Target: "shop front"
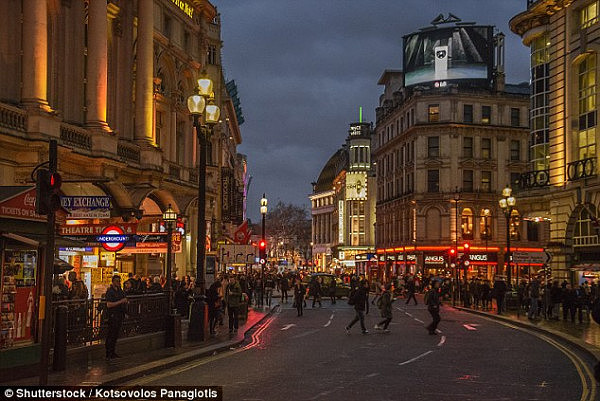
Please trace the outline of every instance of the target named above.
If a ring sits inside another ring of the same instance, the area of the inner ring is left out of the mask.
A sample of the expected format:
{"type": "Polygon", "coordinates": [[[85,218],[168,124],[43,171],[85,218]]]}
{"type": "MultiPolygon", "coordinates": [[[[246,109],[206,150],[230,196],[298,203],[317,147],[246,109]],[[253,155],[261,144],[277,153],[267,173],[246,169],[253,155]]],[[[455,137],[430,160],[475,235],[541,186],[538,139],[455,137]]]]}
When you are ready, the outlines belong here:
{"type": "Polygon", "coordinates": [[[432,276],[436,277],[441,276],[447,276],[451,274],[444,252],[438,251],[423,251],[423,272],[424,276],[432,276]]]}
{"type": "Polygon", "coordinates": [[[467,278],[478,278],[493,281],[495,275],[497,270],[498,254],[495,252],[473,252],[469,254],[469,266],[467,272],[467,278]]]}

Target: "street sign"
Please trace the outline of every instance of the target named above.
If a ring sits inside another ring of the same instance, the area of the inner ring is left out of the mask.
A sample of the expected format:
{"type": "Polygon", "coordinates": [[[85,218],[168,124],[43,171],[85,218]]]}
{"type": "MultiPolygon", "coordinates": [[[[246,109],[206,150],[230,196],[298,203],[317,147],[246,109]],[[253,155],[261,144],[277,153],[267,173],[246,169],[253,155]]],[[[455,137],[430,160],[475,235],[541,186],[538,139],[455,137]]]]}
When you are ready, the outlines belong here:
{"type": "MultiPolygon", "coordinates": [[[[117,252],[125,247],[125,241],[104,242],[100,241],[102,243],[102,247],[106,250],[110,252],[117,252]]],[[[102,236],[106,237],[110,237],[123,236],[123,229],[118,226],[107,226],[102,232],[102,236]]],[[[127,237],[129,236],[124,236],[127,237]]]]}
{"type": "Polygon", "coordinates": [[[552,255],[548,252],[539,252],[517,251],[513,251],[512,254],[512,259],[513,263],[520,264],[547,264],[552,260],[552,255]]]}
{"type": "Polygon", "coordinates": [[[229,245],[220,245],[219,250],[220,264],[252,264],[256,257],[256,248],[251,245],[246,245],[233,244],[229,245]]]}

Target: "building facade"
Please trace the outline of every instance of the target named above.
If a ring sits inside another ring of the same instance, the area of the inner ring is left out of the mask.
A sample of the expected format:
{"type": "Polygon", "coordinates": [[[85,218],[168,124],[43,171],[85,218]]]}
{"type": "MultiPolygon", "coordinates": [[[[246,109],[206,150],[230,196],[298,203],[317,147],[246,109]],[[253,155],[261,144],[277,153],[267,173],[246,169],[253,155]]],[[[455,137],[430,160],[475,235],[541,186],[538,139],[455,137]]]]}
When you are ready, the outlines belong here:
{"type": "Polygon", "coordinates": [[[101,213],[90,209],[87,214],[71,210],[59,227],[59,233],[73,238],[69,240],[59,237],[60,256],[73,265],[94,296],[102,294],[113,271],[143,275],[164,274],[166,248],[160,243],[128,247],[116,253],[106,251],[81,233],[98,233],[103,227],[118,226],[129,234],[152,234],[165,230],[161,215],[170,205],[181,217],[174,240],[174,268],[178,275],[194,274],[196,268],[198,165],[200,150],[186,102],[187,97],[195,93],[198,78],[208,76],[214,81],[214,100],[221,110],[221,121],[214,127],[207,146],[206,238],[199,239],[210,249],[243,220],[247,180],[246,159],[237,154],[236,148],[242,141],[239,125],[243,120],[234,84],[227,87],[221,64],[220,18],[215,7],[207,0],[83,0],[7,0],[0,3],[0,12],[7,22],[0,26],[0,53],[2,57],[0,80],[0,199],[0,229],[2,250],[16,255],[3,260],[2,281],[36,292],[40,258],[37,252],[46,219],[34,214],[35,191],[31,173],[35,167],[48,160],[48,140],[58,141],[58,169],[63,181],[61,189],[63,198],[78,197],[96,201],[110,199],[101,213]],[[10,277],[11,266],[17,262],[28,267],[28,277],[10,277]],[[22,203],[17,207],[3,207],[17,201],[22,203]],[[29,210],[27,216],[14,211],[29,210]]]}
{"type": "Polygon", "coordinates": [[[334,154],[325,165],[313,187],[313,193],[308,197],[311,201],[313,255],[316,271],[327,271],[338,269],[342,271],[356,271],[358,260],[362,260],[365,255],[374,253],[374,217],[375,207],[374,176],[371,160],[371,123],[351,123],[345,145],[334,154]]]}
{"type": "Polygon", "coordinates": [[[600,181],[597,175],[597,141],[598,53],[600,46],[599,1],[540,1],[527,0],[527,9],[510,20],[511,30],[521,36],[525,46],[529,47],[531,55],[531,108],[530,154],[528,172],[523,176],[520,194],[531,216],[547,219],[550,223],[550,237],[546,245],[553,256],[551,263],[553,278],[579,282],[584,278],[597,278],[600,259],[600,247],[597,228],[600,181]]]}
{"type": "MultiPolygon", "coordinates": [[[[491,279],[494,274],[502,272],[506,240],[505,217],[498,204],[502,189],[517,182],[527,165],[528,139],[528,86],[504,85],[502,79],[497,79],[494,88],[456,84],[427,87],[405,87],[405,74],[401,71],[385,71],[378,83],[385,87],[377,113],[377,122],[373,137],[373,153],[377,176],[376,239],[380,276],[410,273],[449,275],[453,273],[448,251],[454,247],[460,253],[465,242],[471,246],[471,262],[468,277],[478,276],[491,279]]],[[[545,232],[536,222],[524,220],[518,211],[514,211],[510,221],[511,250],[538,251],[545,232]]],[[[528,274],[530,265],[521,265],[520,274],[528,274]]]]}

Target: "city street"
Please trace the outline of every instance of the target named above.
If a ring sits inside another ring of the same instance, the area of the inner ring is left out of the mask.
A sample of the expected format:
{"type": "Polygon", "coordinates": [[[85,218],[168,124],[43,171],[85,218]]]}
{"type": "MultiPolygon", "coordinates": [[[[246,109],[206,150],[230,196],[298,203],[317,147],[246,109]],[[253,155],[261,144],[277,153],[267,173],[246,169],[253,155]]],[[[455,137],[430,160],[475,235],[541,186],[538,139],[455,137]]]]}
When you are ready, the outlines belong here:
{"type": "Polygon", "coordinates": [[[351,399],[374,400],[471,400],[541,399],[548,400],[596,400],[595,384],[589,377],[591,362],[584,356],[546,337],[446,307],[443,308],[439,335],[429,336],[423,326],[429,322],[429,315],[423,304],[406,306],[402,300],[394,302],[394,317],[389,335],[372,328],[379,319],[377,308],[373,307],[366,319],[370,333],[363,336],[357,323],[347,335],[343,329],[355,314],[352,308],[343,300],[332,306],[329,301],[323,301],[323,308],[312,309],[310,300],[303,317],[297,317],[291,303],[285,304],[269,319],[255,330],[244,345],[237,349],[139,379],[129,384],[196,385],[223,385],[226,400],[346,400],[351,399]]]}

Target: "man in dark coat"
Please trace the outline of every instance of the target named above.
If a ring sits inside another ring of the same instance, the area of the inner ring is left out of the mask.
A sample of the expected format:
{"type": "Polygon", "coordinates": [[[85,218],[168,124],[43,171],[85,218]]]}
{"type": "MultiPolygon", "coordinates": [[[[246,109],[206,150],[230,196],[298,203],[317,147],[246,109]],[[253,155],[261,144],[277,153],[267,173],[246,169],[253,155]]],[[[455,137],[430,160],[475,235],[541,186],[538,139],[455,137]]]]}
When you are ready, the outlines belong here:
{"type": "Polygon", "coordinates": [[[493,291],[494,295],[496,299],[497,309],[497,314],[501,315],[504,310],[504,303],[505,295],[507,291],[507,286],[503,278],[497,278],[494,284],[493,291]]]}
{"type": "Polygon", "coordinates": [[[407,293],[407,297],[406,304],[408,305],[411,299],[413,299],[415,304],[416,305],[417,305],[417,301],[415,295],[416,289],[416,285],[413,277],[410,277],[406,285],[407,293]]]}
{"type": "Polygon", "coordinates": [[[108,313],[108,327],[105,346],[106,348],[106,356],[107,360],[120,357],[115,352],[118,336],[122,326],[126,311],[126,307],[128,300],[121,288],[121,277],[115,274],[112,278],[112,283],[105,295],[106,305],[108,313]]]}
{"type": "Polygon", "coordinates": [[[328,294],[331,300],[332,305],[333,304],[336,304],[336,289],[337,285],[336,282],[336,278],[335,276],[331,278],[328,289],[328,294]]]}
{"type": "Polygon", "coordinates": [[[428,311],[432,317],[432,323],[426,327],[430,335],[434,335],[438,333],[436,333],[437,327],[441,319],[439,312],[441,303],[440,300],[440,290],[439,292],[440,282],[437,280],[433,282],[433,287],[429,291],[427,295],[427,299],[426,303],[428,308],[428,311]]]}
{"type": "Polygon", "coordinates": [[[293,289],[294,293],[294,303],[296,307],[297,311],[297,316],[302,316],[303,314],[303,310],[304,298],[306,291],[306,290],[300,278],[297,278],[293,289]]]}
{"type": "Polygon", "coordinates": [[[387,284],[383,290],[379,298],[377,305],[381,313],[382,321],[375,325],[375,330],[383,330],[384,333],[389,333],[390,331],[388,328],[393,316],[392,311],[392,303],[393,301],[391,291],[391,284],[387,284]]]}
{"type": "Polygon", "coordinates": [[[320,308],[322,306],[321,299],[322,292],[321,279],[319,276],[312,281],[310,290],[311,294],[313,297],[312,308],[316,307],[315,306],[315,302],[318,302],[320,308]]]}
{"type": "Polygon", "coordinates": [[[369,285],[367,280],[363,280],[351,300],[354,302],[354,307],[356,314],[354,319],[345,328],[347,334],[349,334],[349,330],[356,322],[360,321],[361,328],[364,335],[369,333],[365,326],[364,320],[365,316],[365,312],[367,315],[369,311],[369,304],[368,300],[369,292],[369,285]]]}

